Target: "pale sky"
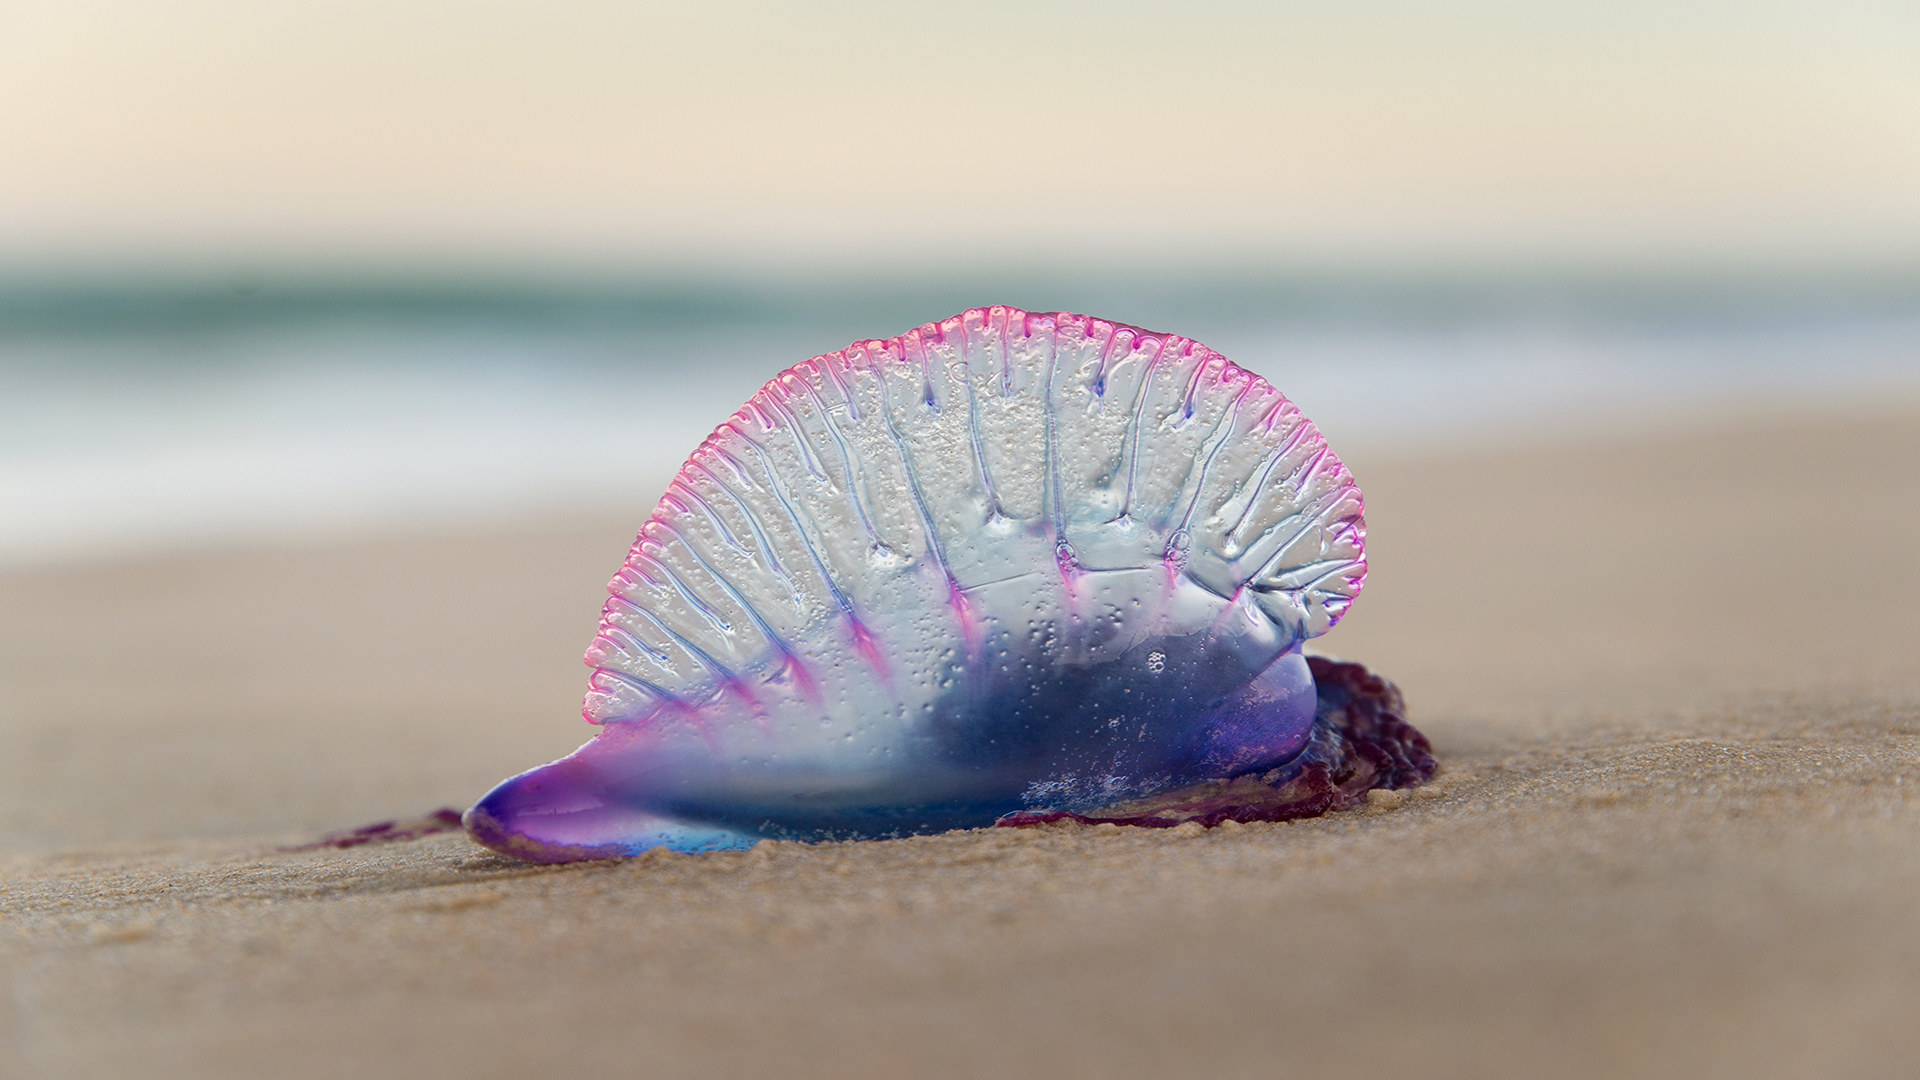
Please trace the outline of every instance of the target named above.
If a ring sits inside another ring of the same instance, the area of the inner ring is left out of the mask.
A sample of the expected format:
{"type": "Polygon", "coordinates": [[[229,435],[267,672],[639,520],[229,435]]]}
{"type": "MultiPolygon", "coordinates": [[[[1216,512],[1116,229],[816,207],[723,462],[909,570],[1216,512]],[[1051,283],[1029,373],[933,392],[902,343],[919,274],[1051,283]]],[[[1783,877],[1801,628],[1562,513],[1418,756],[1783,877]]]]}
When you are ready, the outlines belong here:
{"type": "Polygon", "coordinates": [[[661,255],[914,262],[944,251],[974,259],[1249,257],[1280,260],[1493,257],[1887,260],[1920,257],[1920,5],[1910,0],[1535,0],[972,4],[707,2],[686,3],[357,0],[302,5],[214,0],[0,0],[0,262],[143,257],[621,259],[661,255]]]}

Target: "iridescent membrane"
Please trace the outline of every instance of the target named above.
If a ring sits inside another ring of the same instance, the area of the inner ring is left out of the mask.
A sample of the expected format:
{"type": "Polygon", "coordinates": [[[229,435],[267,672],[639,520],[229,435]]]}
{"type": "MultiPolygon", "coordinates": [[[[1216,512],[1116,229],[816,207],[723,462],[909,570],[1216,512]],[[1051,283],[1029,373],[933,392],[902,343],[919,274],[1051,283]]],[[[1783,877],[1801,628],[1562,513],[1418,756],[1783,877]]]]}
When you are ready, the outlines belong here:
{"type": "Polygon", "coordinates": [[[691,852],[748,846],[761,838],[814,839],[894,836],[989,824],[1013,812],[1084,813],[1227,777],[1297,775],[1330,722],[1301,646],[1340,619],[1366,579],[1361,491],[1312,423],[1268,383],[1194,341],[1097,319],[990,307],[804,362],[776,376],[694,452],[665,493],[614,580],[587,662],[594,668],[584,714],[602,730],[573,755],[502,782],[465,816],[476,840],[520,858],[549,861],[632,854],[660,845],[691,852]]]}

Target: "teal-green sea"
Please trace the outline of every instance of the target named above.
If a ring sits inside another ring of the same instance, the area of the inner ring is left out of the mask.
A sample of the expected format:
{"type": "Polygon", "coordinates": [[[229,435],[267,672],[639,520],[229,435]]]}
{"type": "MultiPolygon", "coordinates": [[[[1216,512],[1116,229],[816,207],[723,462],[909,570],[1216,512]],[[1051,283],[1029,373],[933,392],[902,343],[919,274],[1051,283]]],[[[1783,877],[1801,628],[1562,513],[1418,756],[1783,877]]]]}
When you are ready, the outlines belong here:
{"type": "Polygon", "coordinates": [[[1693,415],[1920,395],[1920,273],[1198,270],[1122,271],[1098,268],[931,275],[846,272],[414,273],[227,272],[0,272],[0,568],[220,545],[352,535],[590,508],[643,515],[683,457],[770,375],[806,357],[991,303],[1083,312],[1198,338],[1270,380],[1315,419],[1338,451],[1546,439],[1618,425],[1684,423],[1693,415]]]}

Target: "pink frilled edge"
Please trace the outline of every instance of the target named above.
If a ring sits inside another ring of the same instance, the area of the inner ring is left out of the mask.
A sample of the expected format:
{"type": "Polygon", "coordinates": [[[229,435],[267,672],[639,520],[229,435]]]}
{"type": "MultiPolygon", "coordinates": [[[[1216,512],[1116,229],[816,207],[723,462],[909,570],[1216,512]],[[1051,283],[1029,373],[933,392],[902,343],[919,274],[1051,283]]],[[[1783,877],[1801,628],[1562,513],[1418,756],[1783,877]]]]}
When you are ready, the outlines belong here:
{"type": "MultiPolygon", "coordinates": [[[[1031,312],[1006,304],[970,309],[890,338],[859,340],[838,351],[822,354],[788,367],[771,378],[686,459],[636,538],[628,563],[670,534],[673,516],[684,511],[675,490],[694,490],[704,469],[701,454],[727,433],[744,435],[753,428],[774,426],[766,417],[783,412],[780,402],[788,383],[808,372],[821,372],[842,391],[854,372],[891,364],[927,365],[929,348],[988,330],[1006,338],[1065,333],[1104,343],[1103,369],[1095,390],[1104,384],[1106,367],[1114,358],[1152,342],[1158,355],[1193,359],[1195,379],[1188,389],[1189,402],[1202,385],[1238,387],[1241,394],[1272,395],[1264,423],[1267,428],[1299,412],[1293,402],[1263,378],[1195,339],[1112,320],[1063,311],[1031,312]]],[[[1345,524],[1358,538],[1361,555],[1345,575],[1351,583],[1351,594],[1328,605],[1327,630],[1340,621],[1367,581],[1365,495],[1351,480],[1340,457],[1325,443],[1316,425],[1302,414],[1299,438],[1320,442],[1313,469],[1324,474],[1346,477],[1353,505],[1345,524]]],[[[582,713],[590,724],[601,724],[592,702],[605,690],[597,680],[619,678],[603,672],[593,658],[594,651],[617,649],[611,638],[614,602],[609,603],[587,662],[596,672],[582,713]]],[[[884,678],[889,666],[850,604],[844,604],[849,633],[862,657],[884,678]]],[[[970,643],[977,642],[978,628],[957,582],[950,591],[952,608],[970,643]]],[[[787,668],[804,683],[814,681],[803,657],[788,651],[787,668]]],[[[1181,553],[1168,549],[1169,573],[1175,573],[1181,553]]],[[[617,575],[609,590],[619,596],[621,580],[617,575]]]]}

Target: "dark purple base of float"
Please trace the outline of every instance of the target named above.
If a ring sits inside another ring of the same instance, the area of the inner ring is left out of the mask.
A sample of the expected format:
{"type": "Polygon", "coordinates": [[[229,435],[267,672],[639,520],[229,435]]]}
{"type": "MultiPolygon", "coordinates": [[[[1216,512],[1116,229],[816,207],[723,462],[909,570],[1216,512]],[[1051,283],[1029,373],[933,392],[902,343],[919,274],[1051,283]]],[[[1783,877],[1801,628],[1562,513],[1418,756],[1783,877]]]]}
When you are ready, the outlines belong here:
{"type": "Polygon", "coordinates": [[[994,824],[1003,827],[1030,827],[1064,821],[1166,828],[1193,821],[1209,828],[1223,822],[1283,821],[1317,816],[1363,803],[1369,790],[1413,787],[1431,778],[1437,766],[1427,739],[1405,719],[1405,702],[1397,686],[1355,663],[1308,656],[1318,695],[1313,735],[1306,749],[1290,763],[1262,774],[1191,785],[1150,798],[1087,814],[1064,811],[1027,811],[1008,814],[994,824]]]}

